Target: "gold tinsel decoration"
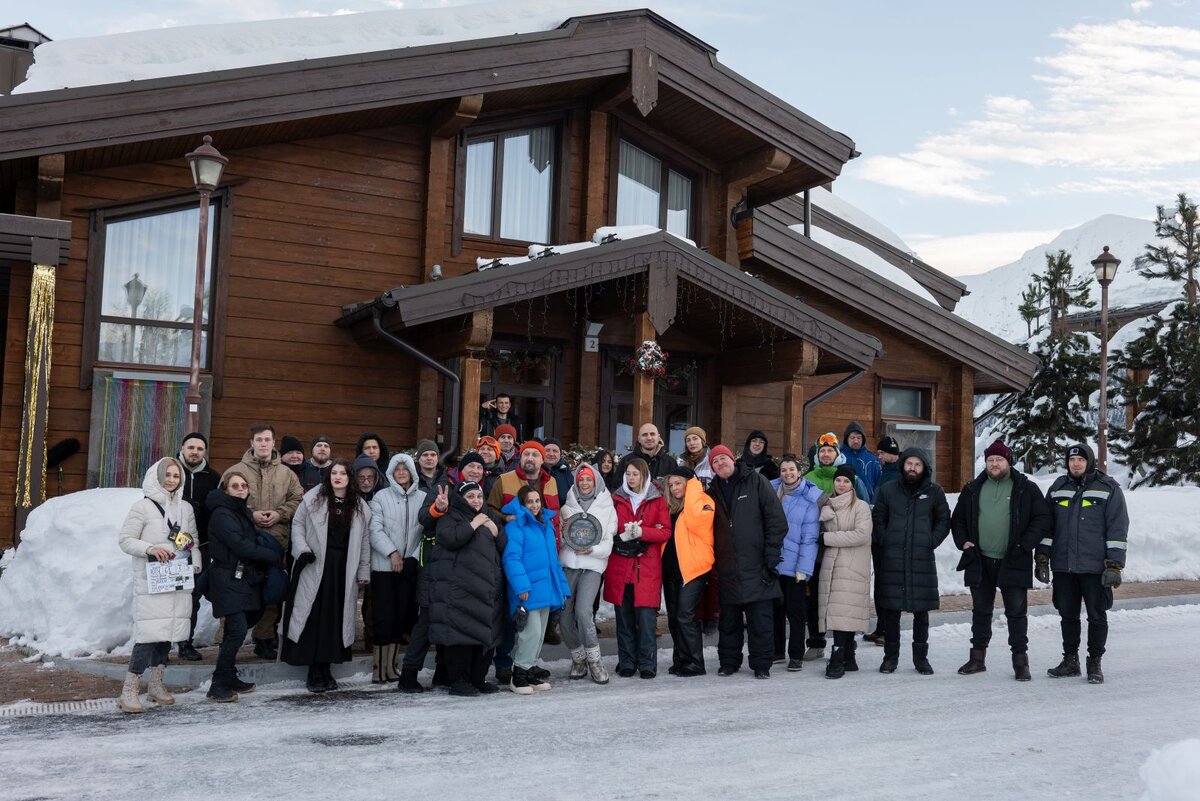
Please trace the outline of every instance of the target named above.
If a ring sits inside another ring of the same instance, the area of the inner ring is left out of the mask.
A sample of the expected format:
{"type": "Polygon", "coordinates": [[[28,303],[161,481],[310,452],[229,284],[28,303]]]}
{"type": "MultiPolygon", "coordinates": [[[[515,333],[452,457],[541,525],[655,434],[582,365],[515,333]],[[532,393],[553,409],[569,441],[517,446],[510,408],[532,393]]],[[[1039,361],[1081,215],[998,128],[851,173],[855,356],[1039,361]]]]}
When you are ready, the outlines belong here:
{"type": "Polygon", "coordinates": [[[17,507],[32,508],[32,481],[35,469],[40,472],[41,502],[45,502],[46,451],[44,438],[35,454],[34,442],[41,399],[48,398],[55,297],[55,268],[47,265],[34,265],[31,285],[25,367],[27,381],[24,402],[22,427],[17,468],[17,507]]]}

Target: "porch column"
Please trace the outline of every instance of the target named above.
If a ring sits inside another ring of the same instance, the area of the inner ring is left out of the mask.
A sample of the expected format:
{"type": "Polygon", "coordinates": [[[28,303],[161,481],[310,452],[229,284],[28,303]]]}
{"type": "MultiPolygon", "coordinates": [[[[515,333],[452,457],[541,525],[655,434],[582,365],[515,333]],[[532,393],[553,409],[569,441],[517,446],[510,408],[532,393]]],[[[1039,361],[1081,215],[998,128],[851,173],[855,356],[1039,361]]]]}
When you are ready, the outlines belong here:
{"type": "Polygon", "coordinates": [[[721,389],[721,405],[719,439],[717,443],[710,442],[709,444],[724,444],[736,452],[736,426],[738,399],[740,388],[735,385],[723,385],[721,389]]]}
{"type": "Polygon", "coordinates": [[[475,356],[469,355],[460,359],[459,375],[461,382],[461,411],[459,453],[465,453],[474,448],[479,428],[482,360],[475,356]]]}
{"type": "MultiPolygon", "coordinates": [[[[633,407],[635,436],[642,425],[654,422],[654,400],[655,388],[653,378],[648,377],[637,371],[633,377],[633,407]]],[[[635,351],[645,340],[656,341],[655,330],[648,313],[643,313],[637,316],[635,324],[635,340],[634,347],[635,351]]]]}
{"type": "Polygon", "coordinates": [[[579,368],[579,388],[576,418],[578,422],[575,441],[586,446],[598,446],[600,441],[599,428],[601,369],[599,352],[589,352],[581,350],[579,368]]]}
{"type": "Polygon", "coordinates": [[[17,453],[14,543],[18,543],[29,513],[45,500],[46,454],[46,436],[56,285],[57,242],[46,240],[33,240],[33,268],[28,312],[21,430],[17,453]]]}
{"type": "Polygon", "coordinates": [[[806,446],[802,439],[803,435],[803,409],[805,401],[805,392],[801,377],[794,377],[791,383],[785,388],[784,405],[784,452],[800,455],[804,455],[806,446]]]}
{"type": "Polygon", "coordinates": [[[954,374],[953,385],[953,420],[950,434],[952,453],[952,475],[954,482],[951,486],[956,489],[960,488],[974,477],[975,448],[974,427],[974,370],[964,365],[960,365],[954,374]]]}
{"type": "Polygon", "coordinates": [[[438,401],[439,389],[442,378],[435,370],[422,364],[419,368],[418,384],[416,430],[414,440],[431,439],[437,442],[439,433],[438,420],[440,413],[438,401]]]}

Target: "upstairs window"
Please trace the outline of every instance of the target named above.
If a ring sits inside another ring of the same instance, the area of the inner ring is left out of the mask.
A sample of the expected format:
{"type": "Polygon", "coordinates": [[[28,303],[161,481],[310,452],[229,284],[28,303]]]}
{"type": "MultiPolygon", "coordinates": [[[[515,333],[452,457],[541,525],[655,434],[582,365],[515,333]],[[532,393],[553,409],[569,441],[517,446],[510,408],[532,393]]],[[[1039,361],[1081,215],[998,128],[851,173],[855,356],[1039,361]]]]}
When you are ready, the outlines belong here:
{"type": "Polygon", "coordinates": [[[556,166],[556,126],[549,125],[525,128],[469,137],[466,142],[465,189],[462,230],[464,234],[486,238],[551,244],[554,204],[554,181],[556,166]]]}
{"type": "Polygon", "coordinates": [[[666,230],[681,237],[693,238],[695,207],[694,181],[689,175],[674,168],[665,161],[622,139],[619,148],[616,225],[620,226],[631,225],[647,225],[666,230]]]}

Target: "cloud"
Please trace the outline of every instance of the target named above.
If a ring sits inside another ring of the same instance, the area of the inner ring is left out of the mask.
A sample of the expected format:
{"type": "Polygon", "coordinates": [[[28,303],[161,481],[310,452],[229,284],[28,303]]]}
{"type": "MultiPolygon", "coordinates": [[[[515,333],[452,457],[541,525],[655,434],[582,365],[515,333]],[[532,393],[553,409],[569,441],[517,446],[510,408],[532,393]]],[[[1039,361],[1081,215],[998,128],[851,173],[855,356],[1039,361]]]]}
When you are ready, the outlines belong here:
{"type": "Polygon", "coordinates": [[[1130,5],[1131,10],[1138,14],[1150,8],[1153,4],[1150,0],[1135,0],[1130,5]]]}
{"type": "Polygon", "coordinates": [[[1054,230],[1025,230],[1021,231],[1003,231],[954,236],[945,236],[926,234],[907,234],[903,237],[915,250],[918,257],[924,261],[951,275],[973,275],[1016,260],[1030,249],[1048,243],[1061,232],[1054,230]]]}
{"type": "Polygon", "coordinates": [[[1076,168],[1096,177],[1065,186],[1084,191],[1101,184],[1100,177],[1129,181],[1148,172],[1200,166],[1200,153],[1195,146],[1195,131],[1200,130],[1200,30],[1124,20],[1105,24],[1081,24],[1054,34],[1064,45],[1058,54],[1036,60],[1044,71],[1034,76],[1043,91],[1035,98],[992,96],[985,98],[982,116],[955,122],[950,130],[925,137],[911,152],[866,158],[857,174],[864,179],[910,191],[915,194],[981,203],[1000,203],[1004,198],[988,185],[988,179],[1012,166],[1076,168]],[[932,166],[933,175],[920,175],[932,166]]]}

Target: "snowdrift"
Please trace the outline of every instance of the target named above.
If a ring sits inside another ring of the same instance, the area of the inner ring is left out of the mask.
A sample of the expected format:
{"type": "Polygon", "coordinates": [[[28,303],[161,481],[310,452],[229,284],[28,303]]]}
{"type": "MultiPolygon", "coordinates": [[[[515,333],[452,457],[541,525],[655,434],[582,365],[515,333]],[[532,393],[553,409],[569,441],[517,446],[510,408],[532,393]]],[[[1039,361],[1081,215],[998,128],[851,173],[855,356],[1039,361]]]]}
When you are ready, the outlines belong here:
{"type": "Polygon", "coordinates": [[[1188,801],[1195,798],[1200,787],[1200,739],[1186,739],[1154,750],[1141,768],[1140,775],[1146,790],[1140,801],[1188,801]]]}

